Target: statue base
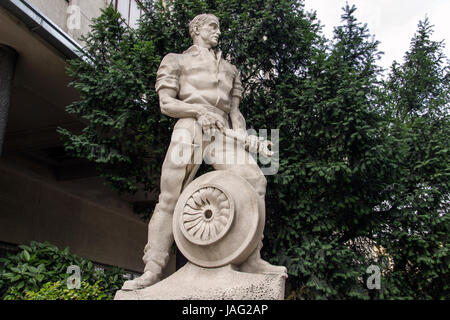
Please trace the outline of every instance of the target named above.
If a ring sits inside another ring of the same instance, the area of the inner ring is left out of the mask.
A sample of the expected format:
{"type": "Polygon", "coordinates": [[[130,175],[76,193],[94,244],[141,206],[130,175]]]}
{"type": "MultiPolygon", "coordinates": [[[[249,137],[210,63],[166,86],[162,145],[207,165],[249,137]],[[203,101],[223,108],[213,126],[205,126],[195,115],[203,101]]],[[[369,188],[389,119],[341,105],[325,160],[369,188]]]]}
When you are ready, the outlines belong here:
{"type": "Polygon", "coordinates": [[[201,268],[189,262],[187,264],[169,277],[149,287],[140,290],[130,291],[125,291],[121,290],[116,293],[114,300],[283,300],[285,292],[285,279],[282,275],[270,274],[272,275],[246,273],[233,270],[230,265],[219,268],[201,268]]]}

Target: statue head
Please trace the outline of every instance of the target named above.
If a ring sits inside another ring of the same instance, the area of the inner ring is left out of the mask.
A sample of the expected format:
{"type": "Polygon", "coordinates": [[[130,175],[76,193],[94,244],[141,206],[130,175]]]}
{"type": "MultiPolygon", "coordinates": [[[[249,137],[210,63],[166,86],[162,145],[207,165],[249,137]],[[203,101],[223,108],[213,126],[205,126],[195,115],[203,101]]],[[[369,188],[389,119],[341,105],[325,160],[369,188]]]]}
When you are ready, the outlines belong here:
{"type": "Polygon", "coordinates": [[[218,39],[221,33],[220,30],[219,20],[215,15],[211,14],[200,14],[193,18],[189,25],[189,29],[191,37],[195,45],[208,48],[212,48],[216,47],[218,43],[218,39]]]}

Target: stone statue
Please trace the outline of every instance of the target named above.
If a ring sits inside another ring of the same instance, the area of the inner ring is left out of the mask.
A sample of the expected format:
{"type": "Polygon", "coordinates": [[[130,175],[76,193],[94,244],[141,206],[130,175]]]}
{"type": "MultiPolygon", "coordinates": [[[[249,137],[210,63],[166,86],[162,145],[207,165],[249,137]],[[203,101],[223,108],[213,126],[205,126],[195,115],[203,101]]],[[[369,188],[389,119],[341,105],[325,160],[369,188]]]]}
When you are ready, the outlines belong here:
{"type": "Polygon", "coordinates": [[[170,248],[174,241],[174,231],[177,244],[189,261],[199,266],[210,268],[232,265],[234,270],[245,273],[262,274],[276,274],[286,278],[288,273],[285,267],[272,265],[261,259],[262,237],[264,227],[266,180],[256,162],[249,154],[249,150],[264,151],[269,157],[268,142],[245,133],[246,127],[245,120],[239,109],[243,91],[238,70],[223,58],[220,51],[214,51],[221,33],[218,18],[211,14],[200,14],[190,22],[189,29],[194,44],[182,54],[169,53],[163,59],[157,73],[156,90],[159,96],[161,112],[178,120],[162,167],[160,197],[148,226],[148,242],[144,250],[145,271],[141,277],[124,282],[122,291],[139,290],[153,285],[161,280],[161,273],[168,261],[170,248]],[[244,164],[211,160],[210,164],[218,171],[207,174],[192,182],[201,163],[180,161],[174,158],[181,149],[192,160],[199,152],[202,158],[211,140],[204,138],[222,134],[228,135],[229,139],[241,138],[244,142],[237,147],[230,141],[216,145],[215,154],[233,155],[237,152],[243,152],[248,161],[244,164]],[[252,232],[251,236],[243,236],[245,232],[252,232]],[[230,239],[220,242],[225,235],[230,239]],[[180,138],[175,132],[182,132],[180,138]]]}

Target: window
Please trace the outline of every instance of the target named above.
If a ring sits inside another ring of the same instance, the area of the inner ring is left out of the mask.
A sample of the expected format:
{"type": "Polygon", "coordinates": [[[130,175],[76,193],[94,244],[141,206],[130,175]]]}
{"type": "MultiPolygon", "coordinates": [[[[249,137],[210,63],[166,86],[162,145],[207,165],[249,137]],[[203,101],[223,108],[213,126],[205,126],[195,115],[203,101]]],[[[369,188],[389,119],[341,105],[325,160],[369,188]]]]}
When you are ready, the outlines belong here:
{"type": "Polygon", "coordinates": [[[138,19],[140,18],[142,14],[142,10],[140,8],[138,4],[138,0],[115,0],[115,6],[116,10],[120,13],[125,20],[128,25],[133,28],[137,26],[138,19]]]}

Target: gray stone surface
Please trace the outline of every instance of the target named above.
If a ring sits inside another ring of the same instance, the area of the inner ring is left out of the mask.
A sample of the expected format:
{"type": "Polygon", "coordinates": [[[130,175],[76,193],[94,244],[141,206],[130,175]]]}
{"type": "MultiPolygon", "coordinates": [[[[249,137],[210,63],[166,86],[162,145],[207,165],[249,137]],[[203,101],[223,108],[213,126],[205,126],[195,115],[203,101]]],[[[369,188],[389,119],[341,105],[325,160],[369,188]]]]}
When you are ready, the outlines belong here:
{"type": "Polygon", "coordinates": [[[115,300],[280,300],[284,299],[285,287],[285,278],[281,275],[271,275],[246,273],[233,270],[230,265],[220,268],[202,268],[190,263],[188,263],[171,276],[162,281],[144,289],[132,291],[125,291],[121,290],[116,293],[115,300]]]}

